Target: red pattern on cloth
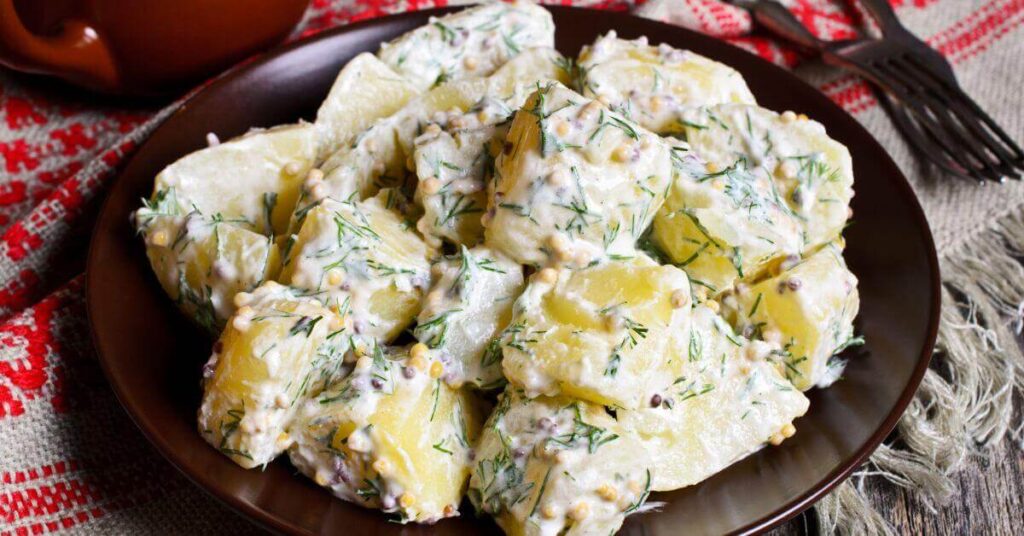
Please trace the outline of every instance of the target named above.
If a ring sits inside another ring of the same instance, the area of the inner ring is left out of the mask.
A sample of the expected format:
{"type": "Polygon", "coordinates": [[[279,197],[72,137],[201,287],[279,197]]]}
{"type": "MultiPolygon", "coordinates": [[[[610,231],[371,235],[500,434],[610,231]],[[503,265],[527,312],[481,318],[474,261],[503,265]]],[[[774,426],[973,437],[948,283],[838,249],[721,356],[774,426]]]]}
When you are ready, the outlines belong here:
{"type": "MultiPolygon", "coordinates": [[[[85,323],[82,277],[61,280],[68,270],[63,252],[90,227],[93,209],[121,163],[170,110],[124,105],[64,88],[56,90],[34,78],[0,70],[0,437],[38,431],[39,447],[29,450],[0,442],[0,535],[49,533],[73,528],[117,532],[132,526],[150,529],[162,519],[176,522],[180,532],[204,532],[201,519],[217,519],[217,528],[241,533],[253,530],[194,489],[149,447],[119,409],[97,365],[85,323]]],[[[1024,0],[992,0],[976,4],[965,17],[948,22],[943,30],[925,38],[955,64],[969,60],[1024,23],[1024,0]]],[[[673,22],[723,38],[780,65],[795,67],[801,57],[791,49],[751,31],[750,17],[743,11],[715,0],[676,0],[669,18],[673,22]]],[[[350,22],[406,11],[448,5],[448,0],[312,0],[310,12],[294,36],[303,37],[350,22]]],[[[787,3],[800,20],[824,39],[853,37],[862,16],[828,0],[792,0],[787,3]]],[[[864,112],[877,104],[866,84],[846,75],[824,83],[820,89],[853,114],[864,112]]],[[[620,10],[635,6],[630,0],[568,0],[556,3],[620,10]]],[[[890,0],[901,13],[929,9],[942,0],[890,0]]]]}

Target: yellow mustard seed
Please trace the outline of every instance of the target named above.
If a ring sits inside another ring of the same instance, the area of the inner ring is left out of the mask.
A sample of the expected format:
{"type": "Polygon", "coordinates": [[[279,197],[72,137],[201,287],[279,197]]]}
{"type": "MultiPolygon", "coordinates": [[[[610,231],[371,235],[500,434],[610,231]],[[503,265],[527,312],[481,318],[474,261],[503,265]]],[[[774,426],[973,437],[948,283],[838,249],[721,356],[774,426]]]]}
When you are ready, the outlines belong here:
{"type": "Polygon", "coordinates": [[[426,344],[419,342],[411,346],[410,353],[410,358],[415,359],[424,360],[428,355],[429,349],[426,344]]]}
{"type": "Polygon", "coordinates": [[[380,458],[372,463],[372,469],[379,475],[386,476],[390,470],[390,464],[387,459],[380,458]]]}
{"type": "Polygon", "coordinates": [[[443,374],[444,368],[443,364],[439,361],[434,361],[430,367],[429,374],[431,378],[439,378],[443,374]]]}
{"type": "Polygon", "coordinates": [[[554,284],[558,279],[558,271],[553,268],[544,268],[538,272],[537,277],[540,282],[547,284],[554,284]]]}
{"type": "Polygon", "coordinates": [[[590,512],[590,508],[588,503],[584,501],[580,501],[570,510],[569,515],[570,518],[577,522],[582,521],[588,517],[590,512]]]}
{"type": "Polygon", "coordinates": [[[437,193],[441,188],[441,181],[434,177],[429,177],[420,182],[420,187],[425,195],[432,195],[437,193]]]}
{"type": "Polygon", "coordinates": [[[616,501],[618,497],[618,493],[616,489],[611,485],[606,483],[601,485],[597,490],[597,494],[603,499],[607,501],[612,502],[616,501]]]}
{"type": "Polygon", "coordinates": [[[568,122],[564,121],[559,121],[555,129],[558,136],[564,137],[568,135],[570,130],[570,126],[568,122]]]}
{"type": "Polygon", "coordinates": [[[627,144],[623,144],[616,148],[613,152],[613,157],[616,161],[621,162],[627,162],[630,158],[631,148],[627,144]]]}

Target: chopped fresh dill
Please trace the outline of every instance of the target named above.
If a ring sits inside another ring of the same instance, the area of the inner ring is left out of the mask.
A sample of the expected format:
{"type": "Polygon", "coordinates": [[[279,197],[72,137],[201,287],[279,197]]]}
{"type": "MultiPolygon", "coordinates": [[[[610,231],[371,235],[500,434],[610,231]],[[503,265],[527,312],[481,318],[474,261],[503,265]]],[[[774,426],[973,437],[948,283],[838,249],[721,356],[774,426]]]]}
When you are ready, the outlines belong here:
{"type": "Polygon", "coordinates": [[[753,317],[757,310],[761,302],[763,297],[763,293],[758,293],[758,295],[750,309],[747,316],[749,317],[753,317]]]}
{"type": "Polygon", "coordinates": [[[550,475],[552,468],[553,467],[549,466],[542,481],[537,497],[528,517],[533,517],[535,514],[538,508],[546,488],[550,475]]]}
{"type": "Polygon", "coordinates": [[[646,471],[646,480],[643,491],[636,501],[629,506],[624,512],[626,516],[640,509],[649,497],[651,489],[651,473],[649,467],[646,471]]]}
{"type": "Polygon", "coordinates": [[[322,320],[322,316],[317,316],[314,318],[307,316],[303,316],[289,329],[288,336],[294,336],[302,333],[304,336],[309,337],[318,322],[322,320]]]}

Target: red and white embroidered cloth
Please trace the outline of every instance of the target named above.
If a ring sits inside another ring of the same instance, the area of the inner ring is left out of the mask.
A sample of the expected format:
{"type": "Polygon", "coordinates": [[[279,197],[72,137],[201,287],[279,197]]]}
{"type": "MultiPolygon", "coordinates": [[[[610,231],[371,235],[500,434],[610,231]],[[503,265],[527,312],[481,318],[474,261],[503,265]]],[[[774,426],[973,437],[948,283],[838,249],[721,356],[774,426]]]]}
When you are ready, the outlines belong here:
{"type": "MultiPolygon", "coordinates": [[[[96,209],[118,166],[161,118],[158,107],[129,107],[31,77],[0,70],[0,535],[77,531],[93,533],[244,533],[257,531],[191,484],[150,448],[116,402],[96,361],[85,319],[82,276],[85,248],[96,209]]],[[[611,10],[637,9],[640,13],[721,37],[777,63],[793,67],[868,126],[896,158],[915,185],[931,221],[940,251],[965,239],[965,225],[1021,208],[1024,189],[1016,185],[982,195],[970,187],[929,179],[914,162],[863,82],[813,65],[797,67],[801,59],[795,52],[751,31],[746,13],[714,0],[648,0],[645,6],[628,0],[561,1],[611,10]]],[[[1024,0],[890,0],[905,23],[950,59],[966,89],[1019,140],[1024,132],[1021,91],[1024,86],[1024,0]]],[[[296,38],[354,21],[403,11],[445,5],[446,0],[314,0],[296,38]]],[[[814,32],[829,39],[850,37],[863,19],[844,2],[825,0],[790,0],[785,2],[814,32]]]]}

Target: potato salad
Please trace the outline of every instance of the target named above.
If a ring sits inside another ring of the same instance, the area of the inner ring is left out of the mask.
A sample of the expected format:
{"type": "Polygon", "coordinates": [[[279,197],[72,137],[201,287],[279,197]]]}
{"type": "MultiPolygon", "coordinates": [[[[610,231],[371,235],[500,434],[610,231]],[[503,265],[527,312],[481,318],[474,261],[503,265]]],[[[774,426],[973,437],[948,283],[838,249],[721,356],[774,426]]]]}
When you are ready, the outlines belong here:
{"type": "Polygon", "coordinates": [[[350,61],[337,76],[313,121],[255,130],[184,156],[156,175],[153,193],[133,216],[157,279],[175,305],[216,341],[203,371],[197,429],[209,444],[243,468],[260,468],[280,458],[338,498],[406,523],[434,523],[460,515],[489,515],[508,535],[612,535],[628,517],[654,510],[660,492],[695,485],[758,450],[779,445],[795,434],[810,403],[804,392],[841,380],[845,349],[863,343],[853,328],[859,305],[857,281],[844,260],[842,231],[850,217],[853,177],[850,153],[818,123],[799,113],[761,109],[738,71],[692,52],[608,33],[569,59],[552,48],[556,31],[549,12],[534,3],[490,3],[440,17],[350,61]]]}

